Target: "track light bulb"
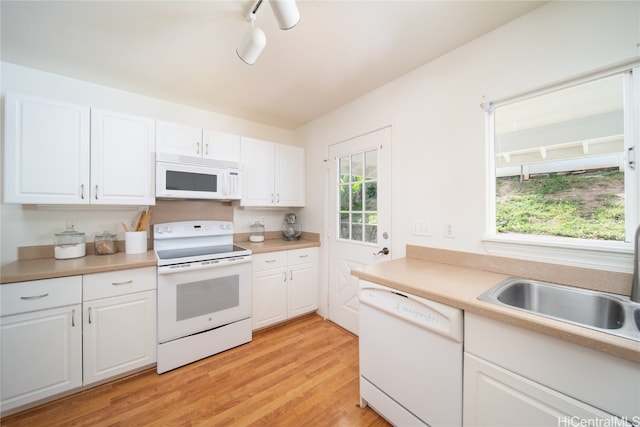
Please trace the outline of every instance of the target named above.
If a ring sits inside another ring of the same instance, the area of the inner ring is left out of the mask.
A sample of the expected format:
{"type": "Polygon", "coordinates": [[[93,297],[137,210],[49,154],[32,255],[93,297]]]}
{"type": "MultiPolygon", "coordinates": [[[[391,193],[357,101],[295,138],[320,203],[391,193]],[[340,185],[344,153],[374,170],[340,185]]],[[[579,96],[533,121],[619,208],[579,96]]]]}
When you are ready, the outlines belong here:
{"type": "Polygon", "coordinates": [[[299,11],[295,0],[270,0],[269,3],[278,22],[280,29],[285,30],[291,29],[297,25],[300,19],[299,11]]]}
{"type": "Polygon", "coordinates": [[[236,51],[241,60],[248,64],[253,65],[262,52],[266,44],[266,37],[262,29],[254,26],[252,20],[251,27],[247,33],[246,33],[236,51]]]}

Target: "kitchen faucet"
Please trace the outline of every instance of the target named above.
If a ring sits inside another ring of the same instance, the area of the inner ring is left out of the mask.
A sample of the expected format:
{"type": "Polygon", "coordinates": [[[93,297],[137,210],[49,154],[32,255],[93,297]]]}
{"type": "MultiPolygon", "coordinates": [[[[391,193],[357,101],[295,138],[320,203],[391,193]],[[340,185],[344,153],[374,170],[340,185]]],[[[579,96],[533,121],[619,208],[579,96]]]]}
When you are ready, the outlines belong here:
{"type": "Polygon", "coordinates": [[[640,302],[640,261],[639,257],[640,247],[640,224],[637,229],[635,234],[634,247],[634,270],[631,295],[631,300],[635,302],[640,302]]]}

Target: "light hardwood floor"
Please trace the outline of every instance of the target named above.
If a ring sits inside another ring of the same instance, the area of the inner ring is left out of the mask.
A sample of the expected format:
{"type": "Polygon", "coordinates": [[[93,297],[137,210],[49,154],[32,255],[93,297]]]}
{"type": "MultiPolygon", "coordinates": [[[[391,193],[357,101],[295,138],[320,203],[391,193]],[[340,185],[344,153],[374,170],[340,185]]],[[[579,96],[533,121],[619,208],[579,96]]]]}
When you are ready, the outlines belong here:
{"type": "Polygon", "coordinates": [[[279,326],[255,333],[252,342],[166,373],[159,376],[152,370],[95,388],[0,420],[1,426],[66,426],[297,426],[389,426],[387,422],[369,408],[359,409],[358,360],[358,338],[314,314],[299,318],[279,326]]]}

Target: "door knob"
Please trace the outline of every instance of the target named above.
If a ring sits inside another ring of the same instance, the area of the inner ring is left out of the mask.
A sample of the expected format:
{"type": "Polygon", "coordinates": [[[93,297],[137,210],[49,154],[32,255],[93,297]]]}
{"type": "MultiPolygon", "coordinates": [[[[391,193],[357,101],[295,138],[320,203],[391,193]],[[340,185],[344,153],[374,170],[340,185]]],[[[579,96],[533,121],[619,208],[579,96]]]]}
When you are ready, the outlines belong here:
{"type": "Polygon", "coordinates": [[[388,255],[389,253],[389,249],[386,247],[385,247],[380,250],[377,252],[373,254],[376,256],[381,254],[385,255],[388,255]]]}

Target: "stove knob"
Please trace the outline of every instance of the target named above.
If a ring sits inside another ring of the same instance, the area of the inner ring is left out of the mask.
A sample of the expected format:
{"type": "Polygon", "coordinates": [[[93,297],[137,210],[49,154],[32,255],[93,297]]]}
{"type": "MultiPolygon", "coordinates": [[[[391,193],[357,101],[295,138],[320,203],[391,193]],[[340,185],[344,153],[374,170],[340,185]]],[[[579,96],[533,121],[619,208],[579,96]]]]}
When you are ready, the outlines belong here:
{"type": "Polygon", "coordinates": [[[171,226],[165,226],[164,232],[169,233],[171,233],[173,230],[169,227],[171,226]]]}

